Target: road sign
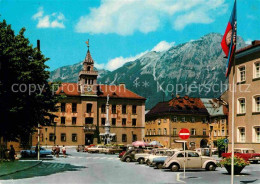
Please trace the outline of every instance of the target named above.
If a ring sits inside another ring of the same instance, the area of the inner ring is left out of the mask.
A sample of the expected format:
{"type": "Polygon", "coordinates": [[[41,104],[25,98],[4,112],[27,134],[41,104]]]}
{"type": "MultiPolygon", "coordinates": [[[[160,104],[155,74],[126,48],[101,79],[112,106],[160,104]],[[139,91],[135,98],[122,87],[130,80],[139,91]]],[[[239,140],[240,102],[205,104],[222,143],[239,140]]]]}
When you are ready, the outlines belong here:
{"type": "Polygon", "coordinates": [[[181,129],[179,133],[179,137],[184,140],[188,139],[190,137],[190,133],[188,129],[182,128],[184,129],[181,129]]]}
{"type": "Polygon", "coordinates": [[[229,141],[226,137],[226,139],[224,139],[224,143],[227,144],[229,143],[229,141]]]}

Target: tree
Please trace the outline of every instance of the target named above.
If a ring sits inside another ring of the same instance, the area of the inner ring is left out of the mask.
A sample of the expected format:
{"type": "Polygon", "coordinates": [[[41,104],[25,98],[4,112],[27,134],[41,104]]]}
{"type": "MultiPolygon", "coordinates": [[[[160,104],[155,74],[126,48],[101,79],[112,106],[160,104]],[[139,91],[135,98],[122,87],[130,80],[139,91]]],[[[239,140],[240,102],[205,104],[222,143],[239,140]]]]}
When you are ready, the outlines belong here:
{"type": "Polygon", "coordinates": [[[221,156],[221,154],[226,151],[225,150],[225,149],[227,145],[224,141],[226,139],[219,139],[217,140],[217,144],[219,155],[220,158],[221,156]]]}
{"type": "Polygon", "coordinates": [[[50,123],[48,116],[50,112],[56,111],[56,104],[59,98],[55,96],[48,81],[49,76],[49,72],[45,69],[49,68],[45,63],[48,59],[39,51],[30,44],[29,40],[24,36],[25,28],[21,29],[18,35],[15,34],[10,25],[7,25],[6,21],[0,21],[0,137],[4,137],[5,141],[15,141],[24,137],[28,137],[34,131],[37,124],[46,125],[50,123]]]}

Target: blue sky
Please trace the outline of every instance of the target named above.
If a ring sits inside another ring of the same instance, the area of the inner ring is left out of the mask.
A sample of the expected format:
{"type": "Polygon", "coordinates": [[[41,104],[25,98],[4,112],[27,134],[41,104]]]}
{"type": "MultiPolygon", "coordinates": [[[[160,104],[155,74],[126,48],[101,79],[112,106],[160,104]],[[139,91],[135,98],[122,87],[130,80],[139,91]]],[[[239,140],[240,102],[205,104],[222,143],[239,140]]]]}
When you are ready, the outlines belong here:
{"type": "MultiPolygon", "coordinates": [[[[37,38],[41,40],[41,49],[45,56],[51,58],[47,63],[52,70],[62,66],[78,63],[84,59],[87,49],[85,41],[90,38],[90,50],[98,68],[105,68],[110,70],[114,70],[129,61],[151,50],[162,51],[167,49],[171,46],[197,39],[208,33],[215,32],[223,34],[230,16],[234,0],[101,0],[22,0],[0,0],[0,19],[6,19],[7,21],[17,33],[23,27],[27,28],[26,35],[35,46],[37,38]]],[[[246,42],[253,40],[260,39],[260,0],[238,0],[238,35],[242,36],[246,42]]]]}

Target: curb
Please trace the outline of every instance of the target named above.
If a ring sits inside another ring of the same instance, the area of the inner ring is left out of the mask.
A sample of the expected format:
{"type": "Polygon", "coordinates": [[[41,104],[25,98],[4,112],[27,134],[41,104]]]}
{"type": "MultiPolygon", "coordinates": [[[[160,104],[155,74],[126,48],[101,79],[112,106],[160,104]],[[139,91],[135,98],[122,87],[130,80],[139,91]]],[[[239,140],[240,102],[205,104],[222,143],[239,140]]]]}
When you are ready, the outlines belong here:
{"type": "Polygon", "coordinates": [[[22,169],[18,170],[8,173],[0,175],[0,177],[1,177],[13,174],[19,172],[27,170],[36,166],[42,163],[42,160],[41,160],[35,164],[22,169]]]}

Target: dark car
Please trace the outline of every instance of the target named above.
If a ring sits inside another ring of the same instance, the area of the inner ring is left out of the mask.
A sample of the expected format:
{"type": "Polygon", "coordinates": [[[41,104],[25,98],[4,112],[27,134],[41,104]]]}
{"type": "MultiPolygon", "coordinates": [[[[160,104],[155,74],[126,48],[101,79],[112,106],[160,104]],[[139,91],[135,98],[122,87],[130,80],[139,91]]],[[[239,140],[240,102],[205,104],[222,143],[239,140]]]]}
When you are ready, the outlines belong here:
{"type": "MultiPolygon", "coordinates": [[[[31,157],[36,157],[37,155],[36,151],[35,150],[35,146],[32,146],[30,150],[22,150],[20,151],[22,158],[31,157]]],[[[52,153],[52,151],[44,148],[42,147],[40,147],[40,157],[46,157],[47,155],[51,155],[52,153]]]]}
{"type": "Polygon", "coordinates": [[[130,162],[135,161],[135,154],[138,153],[144,153],[144,150],[142,149],[131,149],[129,150],[125,153],[121,159],[121,161],[126,162],[130,162]]]}

